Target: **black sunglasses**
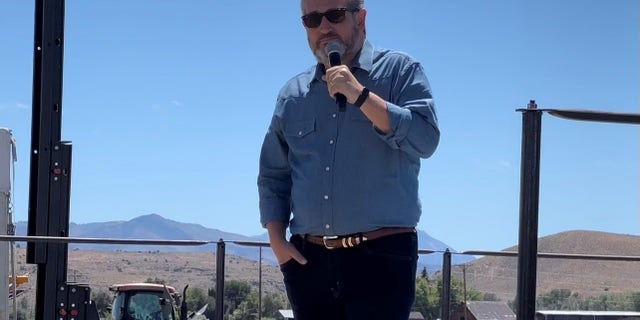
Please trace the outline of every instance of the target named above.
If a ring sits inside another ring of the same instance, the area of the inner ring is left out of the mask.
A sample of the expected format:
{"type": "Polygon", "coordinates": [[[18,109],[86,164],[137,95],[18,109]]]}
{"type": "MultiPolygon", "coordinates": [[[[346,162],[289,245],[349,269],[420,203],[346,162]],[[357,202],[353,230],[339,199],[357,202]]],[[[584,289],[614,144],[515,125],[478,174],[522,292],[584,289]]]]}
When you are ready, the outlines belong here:
{"type": "Polygon", "coordinates": [[[334,24],[341,23],[345,18],[346,12],[350,12],[352,13],[361,10],[357,8],[350,9],[346,8],[338,8],[329,10],[323,13],[314,12],[304,15],[301,17],[305,26],[308,28],[317,28],[321,23],[323,17],[326,17],[328,21],[334,24]]]}

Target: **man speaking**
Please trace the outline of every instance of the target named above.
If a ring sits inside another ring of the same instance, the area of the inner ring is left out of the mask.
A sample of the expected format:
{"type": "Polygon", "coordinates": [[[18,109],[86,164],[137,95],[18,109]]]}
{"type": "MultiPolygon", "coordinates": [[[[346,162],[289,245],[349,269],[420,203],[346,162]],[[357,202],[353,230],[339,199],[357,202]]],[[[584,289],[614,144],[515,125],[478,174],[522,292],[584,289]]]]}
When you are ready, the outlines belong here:
{"type": "Polygon", "coordinates": [[[421,214],[421,206],[418,194],[418,178],[421,158],[428,158],[434,153],[439,141],[439,131],[430,86],[420,63],[404,53],[376,48],[366,40],[366,10],[362,0],[301,0],[302,24],[306,31],[310,49],[316,58],[317,64],[288,81],[280,91],[272,118],[262,146],[258,179],[261,223],[267,228],[271,247],[280,265],[289,299],[296,320],[320,319],[325,320],[358,319],[407,320],[414,299],[417,253],[417,237],[415,229],[421,214]],[[290,240],[285,239],[287,226],[292,234],[290,240]]]}

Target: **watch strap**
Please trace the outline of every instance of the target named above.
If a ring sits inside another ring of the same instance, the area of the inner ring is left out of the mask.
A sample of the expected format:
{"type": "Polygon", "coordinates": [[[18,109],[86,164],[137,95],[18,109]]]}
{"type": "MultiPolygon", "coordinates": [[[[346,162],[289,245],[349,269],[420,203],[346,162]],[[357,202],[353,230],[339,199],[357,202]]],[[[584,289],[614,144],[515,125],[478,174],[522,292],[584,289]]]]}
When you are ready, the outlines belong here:
{"type": "Polygon", "coordinates": [[[359,108],[361,107],[368,97],[370,92],[368,88],[364,87],[361,93],[353,105],[359,108]]]}

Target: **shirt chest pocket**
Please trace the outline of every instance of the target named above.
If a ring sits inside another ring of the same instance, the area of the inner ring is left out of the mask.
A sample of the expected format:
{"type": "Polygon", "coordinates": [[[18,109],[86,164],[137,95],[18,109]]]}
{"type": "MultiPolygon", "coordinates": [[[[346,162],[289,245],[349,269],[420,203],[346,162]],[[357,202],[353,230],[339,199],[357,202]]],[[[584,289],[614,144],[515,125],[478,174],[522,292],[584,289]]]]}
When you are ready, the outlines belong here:
{"type": "Polygon", "coordinates": [[[316,131],[316,127],[315,118],[310,120],[296,121],[288,124],[284,131],[290,150],[295,153],[306,154],[317,152],[315,149],[316,131]]]}

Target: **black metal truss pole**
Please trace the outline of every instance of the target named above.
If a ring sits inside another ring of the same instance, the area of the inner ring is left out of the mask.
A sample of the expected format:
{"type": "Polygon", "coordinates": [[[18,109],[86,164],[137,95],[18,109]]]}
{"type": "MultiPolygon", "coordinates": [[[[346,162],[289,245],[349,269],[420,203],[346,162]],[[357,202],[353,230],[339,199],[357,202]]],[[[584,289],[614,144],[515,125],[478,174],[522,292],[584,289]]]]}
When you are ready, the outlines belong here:
{"type": "MultiPolygon", "coordinates": [[[[64,12],[65,8],[65,0],[35,0],[32,117],[28,219],[28,236],[53,236],[64,237],[68,236],[69,220],[69,200],[71,165],[71,144],[61,140],[62,87],[63,77],[64,12]]],[[[66,280],[68,245],[56,243],[38,243],[28,242],[27,247],[27,263],[38,264],[35,319],[57,319],[61,307],[66,307],[67,295],[61,288],[66,287],[66,280]]]]}
{"type": "Polygon", "coordinates": [[[216,259],[216,288],[215,315],[214,320],[223,320],[224,312],[224,292],[225,270],[225,243],[222,238],[217,242],[216,259]]]}
{"type": "Polygon", "coordinates": [[[441,319],[449,319],[450,315],[450,308],[451,296],[450,292],[451,282],[451,251],[447,248],[443,255],[443,270],[441,302],[441,319]]]}
{"type": "Polygon", "coordinates": [[[541,125],[542,112],[538,110],[535,101],[531,100],[523,113],[522,143],[521,158],[521,170],[520,205],[518,255],[517,286],[517,320],[529,320],[534,319],[535,311],[536,285],[538,226],[539,183],[540,165],[541,125]]]}

